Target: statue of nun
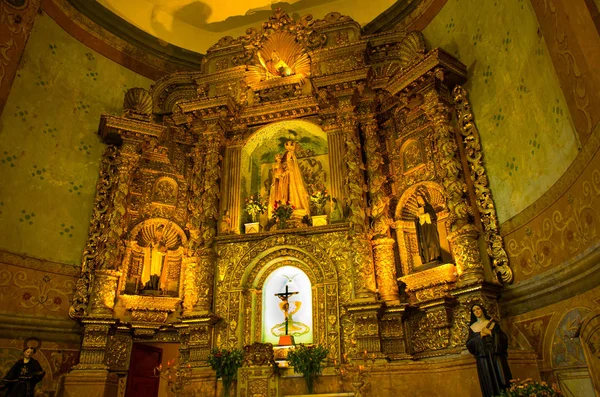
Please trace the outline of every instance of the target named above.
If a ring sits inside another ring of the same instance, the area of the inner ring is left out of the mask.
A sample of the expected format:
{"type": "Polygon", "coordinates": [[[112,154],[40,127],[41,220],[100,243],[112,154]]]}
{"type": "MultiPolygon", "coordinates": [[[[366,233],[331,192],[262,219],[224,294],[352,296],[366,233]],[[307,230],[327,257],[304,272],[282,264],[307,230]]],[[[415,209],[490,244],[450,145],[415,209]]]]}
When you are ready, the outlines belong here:
{"type": "Polygon", "coordinates": [[[471,307],[471,316],[468,340],[466,344],[469,352],[475,356],[480,386],[483,397],[492,397],[498,395],[507,388],[512,377],[507,358],[508,339],[506,334],[502,330],[498,322],[488,316],[483,306],[476,304],[471,307]]]}

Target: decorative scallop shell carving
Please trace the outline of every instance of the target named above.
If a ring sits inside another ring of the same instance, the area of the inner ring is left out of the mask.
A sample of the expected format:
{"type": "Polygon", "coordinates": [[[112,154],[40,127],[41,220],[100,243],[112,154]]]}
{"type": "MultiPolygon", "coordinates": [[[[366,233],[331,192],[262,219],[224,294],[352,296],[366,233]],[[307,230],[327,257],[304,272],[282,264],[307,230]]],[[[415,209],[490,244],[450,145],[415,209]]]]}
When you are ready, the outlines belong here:
{"type": "Polygon", "coordinates": [[[126,116],[138,115],[149,116],[152,114],[153,107],[153,103],[152,98],[149,92],[142,88],[130,88],[126,93],[124,97],[124,103],[123,105],[126,116]]]}
{"type": "Polygon", "coordinates": [[[400,52],[401,68],[405,69],[423,59],[426,51],[426,46],[423,34],[419,31],[413,31],[408,33],[402,41],[400,45],[400,52]]]}

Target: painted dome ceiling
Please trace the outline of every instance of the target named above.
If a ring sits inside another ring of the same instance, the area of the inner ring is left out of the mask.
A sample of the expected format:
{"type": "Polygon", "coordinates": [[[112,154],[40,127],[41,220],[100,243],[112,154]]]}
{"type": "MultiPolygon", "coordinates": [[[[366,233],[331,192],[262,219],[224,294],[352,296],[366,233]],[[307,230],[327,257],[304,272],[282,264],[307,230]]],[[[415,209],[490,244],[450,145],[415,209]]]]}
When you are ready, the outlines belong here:
{"type": "Polygon", "coordinates": [[[127,22],[168,44],[203,54],[212,45],[224,36],[238,37],[243,34],[248,27],[255,26],[268,19],[274,7],[280,7],[295,19],[306,14],[311,14],[316,18],[321,18],[333,10],[349,16],[364,26],[395,4],[396,0],[372,0],[368,1],[342,0],[289,0],[285,2],[277,2],[270,0],[135,0],[96,0],[104,7],[127,22]]]}

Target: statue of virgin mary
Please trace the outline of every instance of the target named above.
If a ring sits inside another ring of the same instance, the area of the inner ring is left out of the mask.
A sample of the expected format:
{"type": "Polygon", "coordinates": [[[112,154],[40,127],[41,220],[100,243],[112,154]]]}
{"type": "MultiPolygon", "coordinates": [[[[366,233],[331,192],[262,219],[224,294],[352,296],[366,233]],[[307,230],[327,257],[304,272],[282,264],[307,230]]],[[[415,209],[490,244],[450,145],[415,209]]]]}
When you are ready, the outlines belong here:
{"type": "Polygon", "coordinates": [[[285,146],[286,151],[283,155],[277,155],[275,158],[276,162],[273,166],[272,173],[272,182],[270,187],[268,209],[268,216],[271,217],[277,200],[284,204],[288,202],[295,207],[292,218],[301,218],[309,213],[308,193],[305,187],[301,172],[296,155],[297,143],[293,141],[286,141],[285,146]]]}

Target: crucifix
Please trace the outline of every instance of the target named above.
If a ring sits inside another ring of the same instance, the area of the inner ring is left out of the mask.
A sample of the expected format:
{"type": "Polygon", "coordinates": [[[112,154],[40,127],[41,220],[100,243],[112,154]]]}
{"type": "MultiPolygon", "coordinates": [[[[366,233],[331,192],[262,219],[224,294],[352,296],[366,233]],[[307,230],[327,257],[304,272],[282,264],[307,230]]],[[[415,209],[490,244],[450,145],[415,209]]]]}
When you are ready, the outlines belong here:
{"type": "Polygon", "coordinates": [[[281,301],[280,306],[284,312],[285,318],[285,335],[280,337],[279,345],[290,345],[294,343],[292,336],[288,335],[289,321],[289,302],[288,300],[290,296],[300,293],[298,292],[289,292],[288,285],[286,285],[284,293],[277,293],[273,295],[277,296],[281,301]]]}

